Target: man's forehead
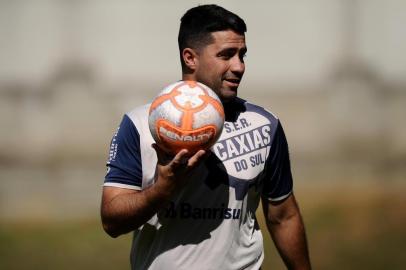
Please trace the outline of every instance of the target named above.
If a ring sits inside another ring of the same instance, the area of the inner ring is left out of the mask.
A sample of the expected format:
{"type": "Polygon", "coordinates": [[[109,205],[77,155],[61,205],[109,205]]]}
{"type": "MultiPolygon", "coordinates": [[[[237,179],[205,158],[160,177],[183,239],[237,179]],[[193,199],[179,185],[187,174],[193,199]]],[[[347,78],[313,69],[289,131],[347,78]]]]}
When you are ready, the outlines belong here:
{"type": "Polygon", "coordinates": [[[245,47],[245,36],[243,33],[242,35],[235,32],[231,30],[226,30],[224,31],[219,31],[213,32],[211,33],[213,40],[213,42],[209,45],[214,45],[218,47],[229,47],[227,46],[245,47]]]}
{"type": "Polygon", "coordinates": [[[232,30],[224,30],[220,31],[210,32],[213,37],[221,39],[228,38],[244,39],[245,41],[245,34],[240,34],[232,30]]]}

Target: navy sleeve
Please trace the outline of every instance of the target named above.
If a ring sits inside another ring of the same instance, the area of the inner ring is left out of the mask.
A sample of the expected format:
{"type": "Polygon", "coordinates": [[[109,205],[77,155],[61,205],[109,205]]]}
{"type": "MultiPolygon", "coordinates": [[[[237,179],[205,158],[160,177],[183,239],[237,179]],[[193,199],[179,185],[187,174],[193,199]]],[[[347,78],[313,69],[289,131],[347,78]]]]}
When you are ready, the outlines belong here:
{"type": "Polygon", "coordinates": [[[293,187],[293,183],[287,141],[282,127],[279,121],[277,127],[270,151],[266,166],[266,174],[263,188],[262,192],[262,196],[272,201],[276,201],[281,200],[287,197],[291,192],[293,187]]]}
{"type": "Polygon", "coordinates": [[[142,167],[140,147],[140,136],[134,124],[128,116],[125,114],[120,125],[113,137],[111,142],[108,161],[107,162],[107,172],[104,184],[106,186],[113,186],[136,189],[140,189],[142,185],[142,167]]]}

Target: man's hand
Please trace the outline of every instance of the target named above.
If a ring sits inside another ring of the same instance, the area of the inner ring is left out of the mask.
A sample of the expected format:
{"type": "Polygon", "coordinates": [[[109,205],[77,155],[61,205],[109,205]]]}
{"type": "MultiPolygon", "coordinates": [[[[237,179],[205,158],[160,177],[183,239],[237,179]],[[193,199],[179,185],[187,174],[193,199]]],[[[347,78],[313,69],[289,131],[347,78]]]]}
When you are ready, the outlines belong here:
{"type": "Polygon", "coordinates": [[[158,158],[156,183],[151,186],[140,191],[115,187],[104,187],[103,191],[101,207],[101,214],[103,227],[108,234],[113,237],[135,230],[144,224],[155,215],[158,211],[164,207],[171,197],[181,190],[188,181],[193,181],[193,173],[196,167],[203,162],[205,158],[208,154],[202,149],[189,158],[187,150],[182,150],[172,159],[161,150],[155,143],[153,146],[157,153],[158,158]]]}
{"type": "Polygon", "coordinates": [[[173,159],[164,152],[156,143],[151,146],[155,149],[158,159],[157,169],[158,173],[157,185],[166,196],[170,196],[178,191],[190,180],[195,168],[204,161],[209,153],[203,150],[200,150],[190,157],[188,150],[184,149],[177,153],[173,159]]]}

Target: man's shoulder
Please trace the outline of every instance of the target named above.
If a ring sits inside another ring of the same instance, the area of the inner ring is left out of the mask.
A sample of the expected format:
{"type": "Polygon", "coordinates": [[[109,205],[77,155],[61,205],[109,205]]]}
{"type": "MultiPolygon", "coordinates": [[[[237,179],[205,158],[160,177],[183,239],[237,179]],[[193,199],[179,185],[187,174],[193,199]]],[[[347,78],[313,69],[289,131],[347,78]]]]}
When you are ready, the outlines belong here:
{"type": "Polygon", "coordinates": [[[126,113],[125,113],[131,120],[136,126],[139,126],[140,124],[148,121],[148,116],[150,104],[151,103],[147,104],[146,104],[138,106],[134,108],[126,113]]]}
{"type": "Polygon", "coordinates": [[[123,125],[127,126],[132,129],[135,128],[135,129],[139,134],[139,135],[143,134],[148,131],[149,134],[148,115],[150,104],[143,104],[145,105],[138,106],[129,111],[125,112],[123,118],[121,125],[123,125]]]}
{"type": "Polygon", "coordinates": [[[272,121],[278,121],[279,119],[279,117],[274,113],[270,110],[261,106],[248,101],[240,98],[238,98],[237,103],[243,106],[245,112],[251,112],[256,113],[265,117],[272,121]]]}
{"type": "Polygon", "coordinates": [[[146,104],[145,104],[138,106],[127,112],[126,113],[130,118],[143,116],[148,115],[148,111],[150,106],[150,103],[146,104]]]}

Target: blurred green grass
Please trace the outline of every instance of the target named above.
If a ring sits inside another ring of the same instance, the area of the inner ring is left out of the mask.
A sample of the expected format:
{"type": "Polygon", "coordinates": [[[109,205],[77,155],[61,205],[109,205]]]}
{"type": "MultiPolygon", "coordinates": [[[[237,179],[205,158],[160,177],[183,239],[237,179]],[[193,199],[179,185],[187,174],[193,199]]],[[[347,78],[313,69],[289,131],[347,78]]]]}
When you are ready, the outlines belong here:
{"type": "MultiPolygon", "coordinates": [[[[367,189],[363,188],[319,190],[313,188],[301,189],[296,194],[301,207],[306,225],[312,261],[314,269],[404,269],[406,262],[404,254],[406,247],[406,197],[403,193],[404,189],[383,189],[379,186],[367,189]]],[[[41,220],[41,221],[0,222],[0,269],[100,269],[129,269],[129,255],[131,243],[131,233],[113,240],[105,234],[98,220],[82,220],[61,222],[41,220]]],[[[265,259],[263,269],[285,269],[267,233],[264,233],[265,249],[265,259]]],[[[260,226],[265,229],[262,214],[258,213],[260,226]]]]}
{"type": "MultiPolygon", "coordinates": [[[[404,254],[406,247],[406,203],[405,188],[396,186],[392,187],[384,186],[382,182],[377,185],[369,185],[346,188],[332,186],[328,190],[311,187],[296,194],[301,208],[306,227],[313,269],[365,269],[374,270],[383,269],[405,269],[406,261],[404,254]]],[[[284,269],[282,262],[271,242],[269,235],[265,233],[264,241],[271,244],[265,244],[265,255],[264,270],[271,269],[284,269]]],[[[264,220],[259,220],[261,228],[265,228],[264,220]]]]}
{"type": "Polygon", "coordinates": [[[78,269],[129,269],[129,253],[131,241],[131,235],[126,235],[116,239],[109,238],[103,231],[98,221],[82,221],[72,222],[32,222],[0,224],[0,269],[78,269]]]}

